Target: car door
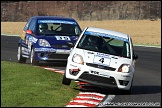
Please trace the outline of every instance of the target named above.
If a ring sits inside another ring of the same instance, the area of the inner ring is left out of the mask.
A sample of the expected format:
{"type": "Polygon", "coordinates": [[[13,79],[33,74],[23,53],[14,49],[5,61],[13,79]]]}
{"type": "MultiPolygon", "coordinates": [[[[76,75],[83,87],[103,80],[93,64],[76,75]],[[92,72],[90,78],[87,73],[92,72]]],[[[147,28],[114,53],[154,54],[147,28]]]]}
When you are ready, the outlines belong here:
{"type": "Polygon", "coordinates": [[[21,36],[22,41],[25,45],[26,40],[25,39],[26,30],[27,30],[33,18],[30,18],[27,22],[23,30],[23,34],[22,32],[21,36]]]}
{"type": "Polygon", "coordinates": [[[28,27],[24,29],[29,30],[33,31],[32,32],[32,34],[25,33],[25,42],[27,47],[30,53],[31,50],[31,47],[33,43],[32,44],[33,40],[33,39],[35,35],[36,21],[36,20],[34,17],[30,22],[28,27]]]}

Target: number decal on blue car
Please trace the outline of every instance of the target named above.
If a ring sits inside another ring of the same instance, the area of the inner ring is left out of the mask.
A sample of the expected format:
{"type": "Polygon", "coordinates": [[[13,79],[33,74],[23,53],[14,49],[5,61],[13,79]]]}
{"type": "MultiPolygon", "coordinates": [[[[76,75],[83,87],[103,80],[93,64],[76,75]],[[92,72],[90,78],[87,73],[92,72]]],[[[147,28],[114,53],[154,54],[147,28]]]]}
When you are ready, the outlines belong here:
{"type": "Polygon", "coordinates": [[[70,37],[68,36],[55,36],[57,40],[66,40],[70,41],[70,37]]]}

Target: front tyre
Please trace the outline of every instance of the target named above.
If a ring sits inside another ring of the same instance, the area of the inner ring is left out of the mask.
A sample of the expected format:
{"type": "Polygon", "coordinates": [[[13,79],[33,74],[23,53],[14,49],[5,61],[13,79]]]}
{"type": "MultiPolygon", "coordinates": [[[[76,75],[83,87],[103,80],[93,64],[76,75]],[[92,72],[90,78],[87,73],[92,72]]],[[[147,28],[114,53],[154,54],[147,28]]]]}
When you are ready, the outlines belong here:
{"type": "Polygon", "coordinates": [[[18,45],[18,49],[17,56],[18,63],[26,63],[26,58],[22,57],[22,49],[21,45],[18,45]]]}
{"type": "Polygon", "coordinates": [[[71,81],[71,79],[66,78],[65,73],[64,73],[62,81],[62,84],[66,85],[70,85],[71,81]]]}
{"type": "Polygon", "coordinates": [[[34,48],[31,49],[30,59],[30,63],[35,66],[37,66],[39,63],[38,59],[37,61],[36,58],[34,48]]]}

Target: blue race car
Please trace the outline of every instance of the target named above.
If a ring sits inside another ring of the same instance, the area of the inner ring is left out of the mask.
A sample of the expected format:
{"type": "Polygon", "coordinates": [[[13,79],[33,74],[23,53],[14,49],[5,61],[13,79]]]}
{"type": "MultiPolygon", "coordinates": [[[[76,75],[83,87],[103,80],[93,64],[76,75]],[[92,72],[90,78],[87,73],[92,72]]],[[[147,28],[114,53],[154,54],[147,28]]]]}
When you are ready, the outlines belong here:
{"type": "Polygon", "coordinates": [[[20,39],[18,45],[18,49],[17,58],[19,63],[26,63],[26,59],[30,59],[30,63],[33,65],[38,65],[39,63],[39,61],[47,61],[45,62],[52,61],[67,61],[67,59],[70,53],[70,49],[67,45],[67,42],[70,42],[75,43],[82,31],[79,25],[73,18],[69,18],[56,16],[34,16],[29,19],[24,28],[20,39]]]}

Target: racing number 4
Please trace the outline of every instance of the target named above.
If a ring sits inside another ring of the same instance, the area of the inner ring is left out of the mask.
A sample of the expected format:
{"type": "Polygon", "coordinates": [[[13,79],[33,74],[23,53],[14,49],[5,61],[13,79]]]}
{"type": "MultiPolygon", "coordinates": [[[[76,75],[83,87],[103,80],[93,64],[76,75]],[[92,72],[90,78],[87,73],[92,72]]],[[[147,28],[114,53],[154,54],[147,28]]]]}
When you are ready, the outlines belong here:
{"type": "Polygon", "coordinates": [[[100,59],[98,60],[103,63],[104,62],[104,58],[102,58],[100,59]]]}
{"type": "Polygon", "coordinates": [[[95,56],[93,62],[93,63],[98,64],[104,65],[107,66],[110,64],[110,58],[106,57],[95,56]]]}

